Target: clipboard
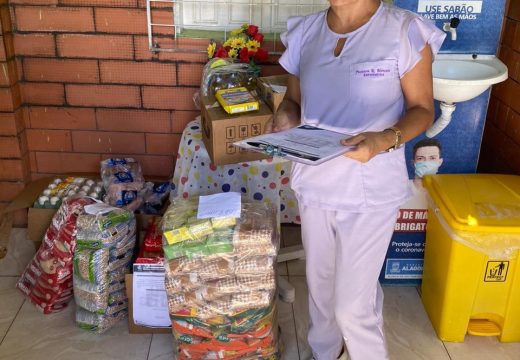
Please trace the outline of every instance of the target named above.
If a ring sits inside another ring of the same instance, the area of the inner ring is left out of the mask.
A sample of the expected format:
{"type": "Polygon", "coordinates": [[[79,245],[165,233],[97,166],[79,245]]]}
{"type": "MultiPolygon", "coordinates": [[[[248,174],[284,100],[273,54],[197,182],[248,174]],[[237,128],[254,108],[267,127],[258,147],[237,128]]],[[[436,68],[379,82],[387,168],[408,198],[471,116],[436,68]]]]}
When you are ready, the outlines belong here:
{"type": "Polygon", "coordinates": [[[309,165],[318,165],[343,154],[353,147],[341,145],[340,141],[348,137],[348,135],[309,125],[300,125],[300,126],[276,133],[271,133],[245,139],[234,143],[234,145],[239,147],[273,156],[283,157],[289,160],[309,165]]]}

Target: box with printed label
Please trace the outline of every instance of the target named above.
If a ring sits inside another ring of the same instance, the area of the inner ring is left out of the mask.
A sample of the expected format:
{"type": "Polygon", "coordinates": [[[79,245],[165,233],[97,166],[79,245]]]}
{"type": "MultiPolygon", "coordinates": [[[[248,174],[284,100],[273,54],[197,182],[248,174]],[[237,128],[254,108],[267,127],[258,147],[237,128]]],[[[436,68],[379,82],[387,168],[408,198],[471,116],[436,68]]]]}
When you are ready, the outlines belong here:
{"type": "Polygon", "coordinates": [[[240,113],[258,110],[259,106],[257,99],[244,87],[237,87],[239,88],[224,89],[218,90],[215,95],[218,101],[227,113],[232,114],[240,113]]]}
{"type": "Polygon", "coordinates": [[[273,75],[275,76],[261,77],[259,78],[257,84],[257,92],[260,98],[264,100],[271,109],[275,112],[283,100],[287,89],[288,75],[273,75]]]}
{"type": "Polygon", "coordinates": [[[242,149],[232,144],[238,141],[247,138],[260,135],[264,133],[266,124],[271,118],[273,114],[269,108],[263,101],[259,100],[259,110],[240,114],[230,114],[226,113],[214,98],[206,97],[201,97],[201,112],[203,141],[205,145],[212,162],[216,165],[222,165],[266,159],[268,156],[242,149]]]}

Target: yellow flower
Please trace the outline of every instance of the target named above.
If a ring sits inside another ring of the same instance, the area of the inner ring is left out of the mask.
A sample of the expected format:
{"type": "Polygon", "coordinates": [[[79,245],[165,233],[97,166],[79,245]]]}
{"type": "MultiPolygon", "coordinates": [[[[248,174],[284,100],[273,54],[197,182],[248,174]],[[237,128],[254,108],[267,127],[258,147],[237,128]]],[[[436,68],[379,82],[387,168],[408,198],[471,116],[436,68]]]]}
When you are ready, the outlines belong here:
{"type": "Polygon", "coordinates": [[[223,45],[223,47],[231,47],[232,45],[232,41],[233,39],[231,38],[227,40],[226,40],[223,45]]]}
{"type": "Polygon", "coordinates": [[[237,58],[238,56],[238,51],[234,48],[233,48],[229,50],[228,55],[231,58],[237,58]]]}
{"type": "Polygon", "coordinates": [[[237,28],[239,29],[234,29],[230,31],[230,35],[232,36],[236,36],[240,34],[245,30],[241,28],[237,28]]]}
{"type": "Polygon", "coordinates": [[[233,38],[231,43],[231,47],[234,48],[241,48],[245,46],[247,46],[246,45],[245,41],[241,38],[233,38]]]}
{"type": "Polygon", "coordinates": [[[207,49],[208,57],[208,58],[212,58],[215,53],[216,47],[216,42],[215,44],[214,42],[209,44],[207,49]]]}
{"type": "Polygon", "coordinates": [[[256,52],[259,47],[260,49],[261,44],[258,41],[254,40],[250,40],[244,45],[247,47],[249,51],[256,52]]]}

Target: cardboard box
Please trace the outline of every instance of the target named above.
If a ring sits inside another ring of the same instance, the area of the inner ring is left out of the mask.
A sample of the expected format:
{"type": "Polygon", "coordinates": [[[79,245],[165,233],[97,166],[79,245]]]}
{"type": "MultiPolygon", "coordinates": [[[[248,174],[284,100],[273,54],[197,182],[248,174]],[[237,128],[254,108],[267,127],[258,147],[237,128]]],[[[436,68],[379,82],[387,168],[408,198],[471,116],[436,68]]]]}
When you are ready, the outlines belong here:
{"type": "Polygon", "coordinates": [[[266,123],[270,120],[273,114],[269,107],[263,101],[259,101],[260,106],[258,111],[251,112],[240,114],[227,114],[214,98],[206,97],[202,97],[201,100],[202,135],[205,146],[212,161],[215,165],[223,165],[267,159],[268,156],[255,152],[250,151],[234,146],[233,143],[246,138],[260,135],[264,133],[266,123]]]}
{"type": "Polygon", "coordinates": [[[260,77],[257,82],[257,92],[260,97],[266,102],[273,112],[275,112],[283,100],[286,90],[288,82],[288,75],[274,75],[276,76],[260,77]]]}
{"type": "Polygon", "coordinates": [[[128,299],[128,325],[129,333],[134,334],[171,334],[172,331],[171,328],[156,328],[148,327],[140,325],[136,325],[133,319],[133,274],[128,274],[125,276],[126,292],[128,299]]]}
{"type": "MultiPolygon", "coordinates": [[[[2,216],[6,219],[12,218],[11,213],[17,210],[27,209],[28,213],[27,238],[35,243],[38,248],[52,220],[53,215],[56,213],[57,209],[38,208],[34,208],[33,205],[37,198],[53,179],[60,177],[63,178],[70,176],[79,176],[91,179],[98,180],[99,175],[85,174],[75,174],[71,175],[62,175],[42,178],[28,184],[25,188],[4,210],[2,216]]],[[[136,217],[138,231],[145,228],[150,218],[157,215],[144,215],[138,214],[136,217]]],[[[4,224],[0,229],[0,239],[9,238],[11,228],[11,224],[4,224]]]]}

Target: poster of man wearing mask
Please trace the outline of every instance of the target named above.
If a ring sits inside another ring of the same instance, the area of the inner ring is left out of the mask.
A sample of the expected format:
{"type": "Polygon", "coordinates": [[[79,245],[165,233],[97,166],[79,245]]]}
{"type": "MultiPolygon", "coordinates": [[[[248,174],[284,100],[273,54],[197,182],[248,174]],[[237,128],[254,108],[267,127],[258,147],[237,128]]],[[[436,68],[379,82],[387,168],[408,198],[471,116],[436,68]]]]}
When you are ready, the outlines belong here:
{"type": "Polygon", "coordinates": [[[424,138],[412,144],[406,144],[407,148],[408,169],[410,176],[409,182],[412,196],[406,203],[401,206],[398,220],[395,226],[394,233],[381,274],[380,280],[384,283],[401,283],[418,284],[422,276],[422,267],[423,263],[425,234],[427,219],[428,197],[427,190],[423,187],[422,178],[426,175],[433,175],[443,171],[443,146],[437,138],[424,138]]]}

